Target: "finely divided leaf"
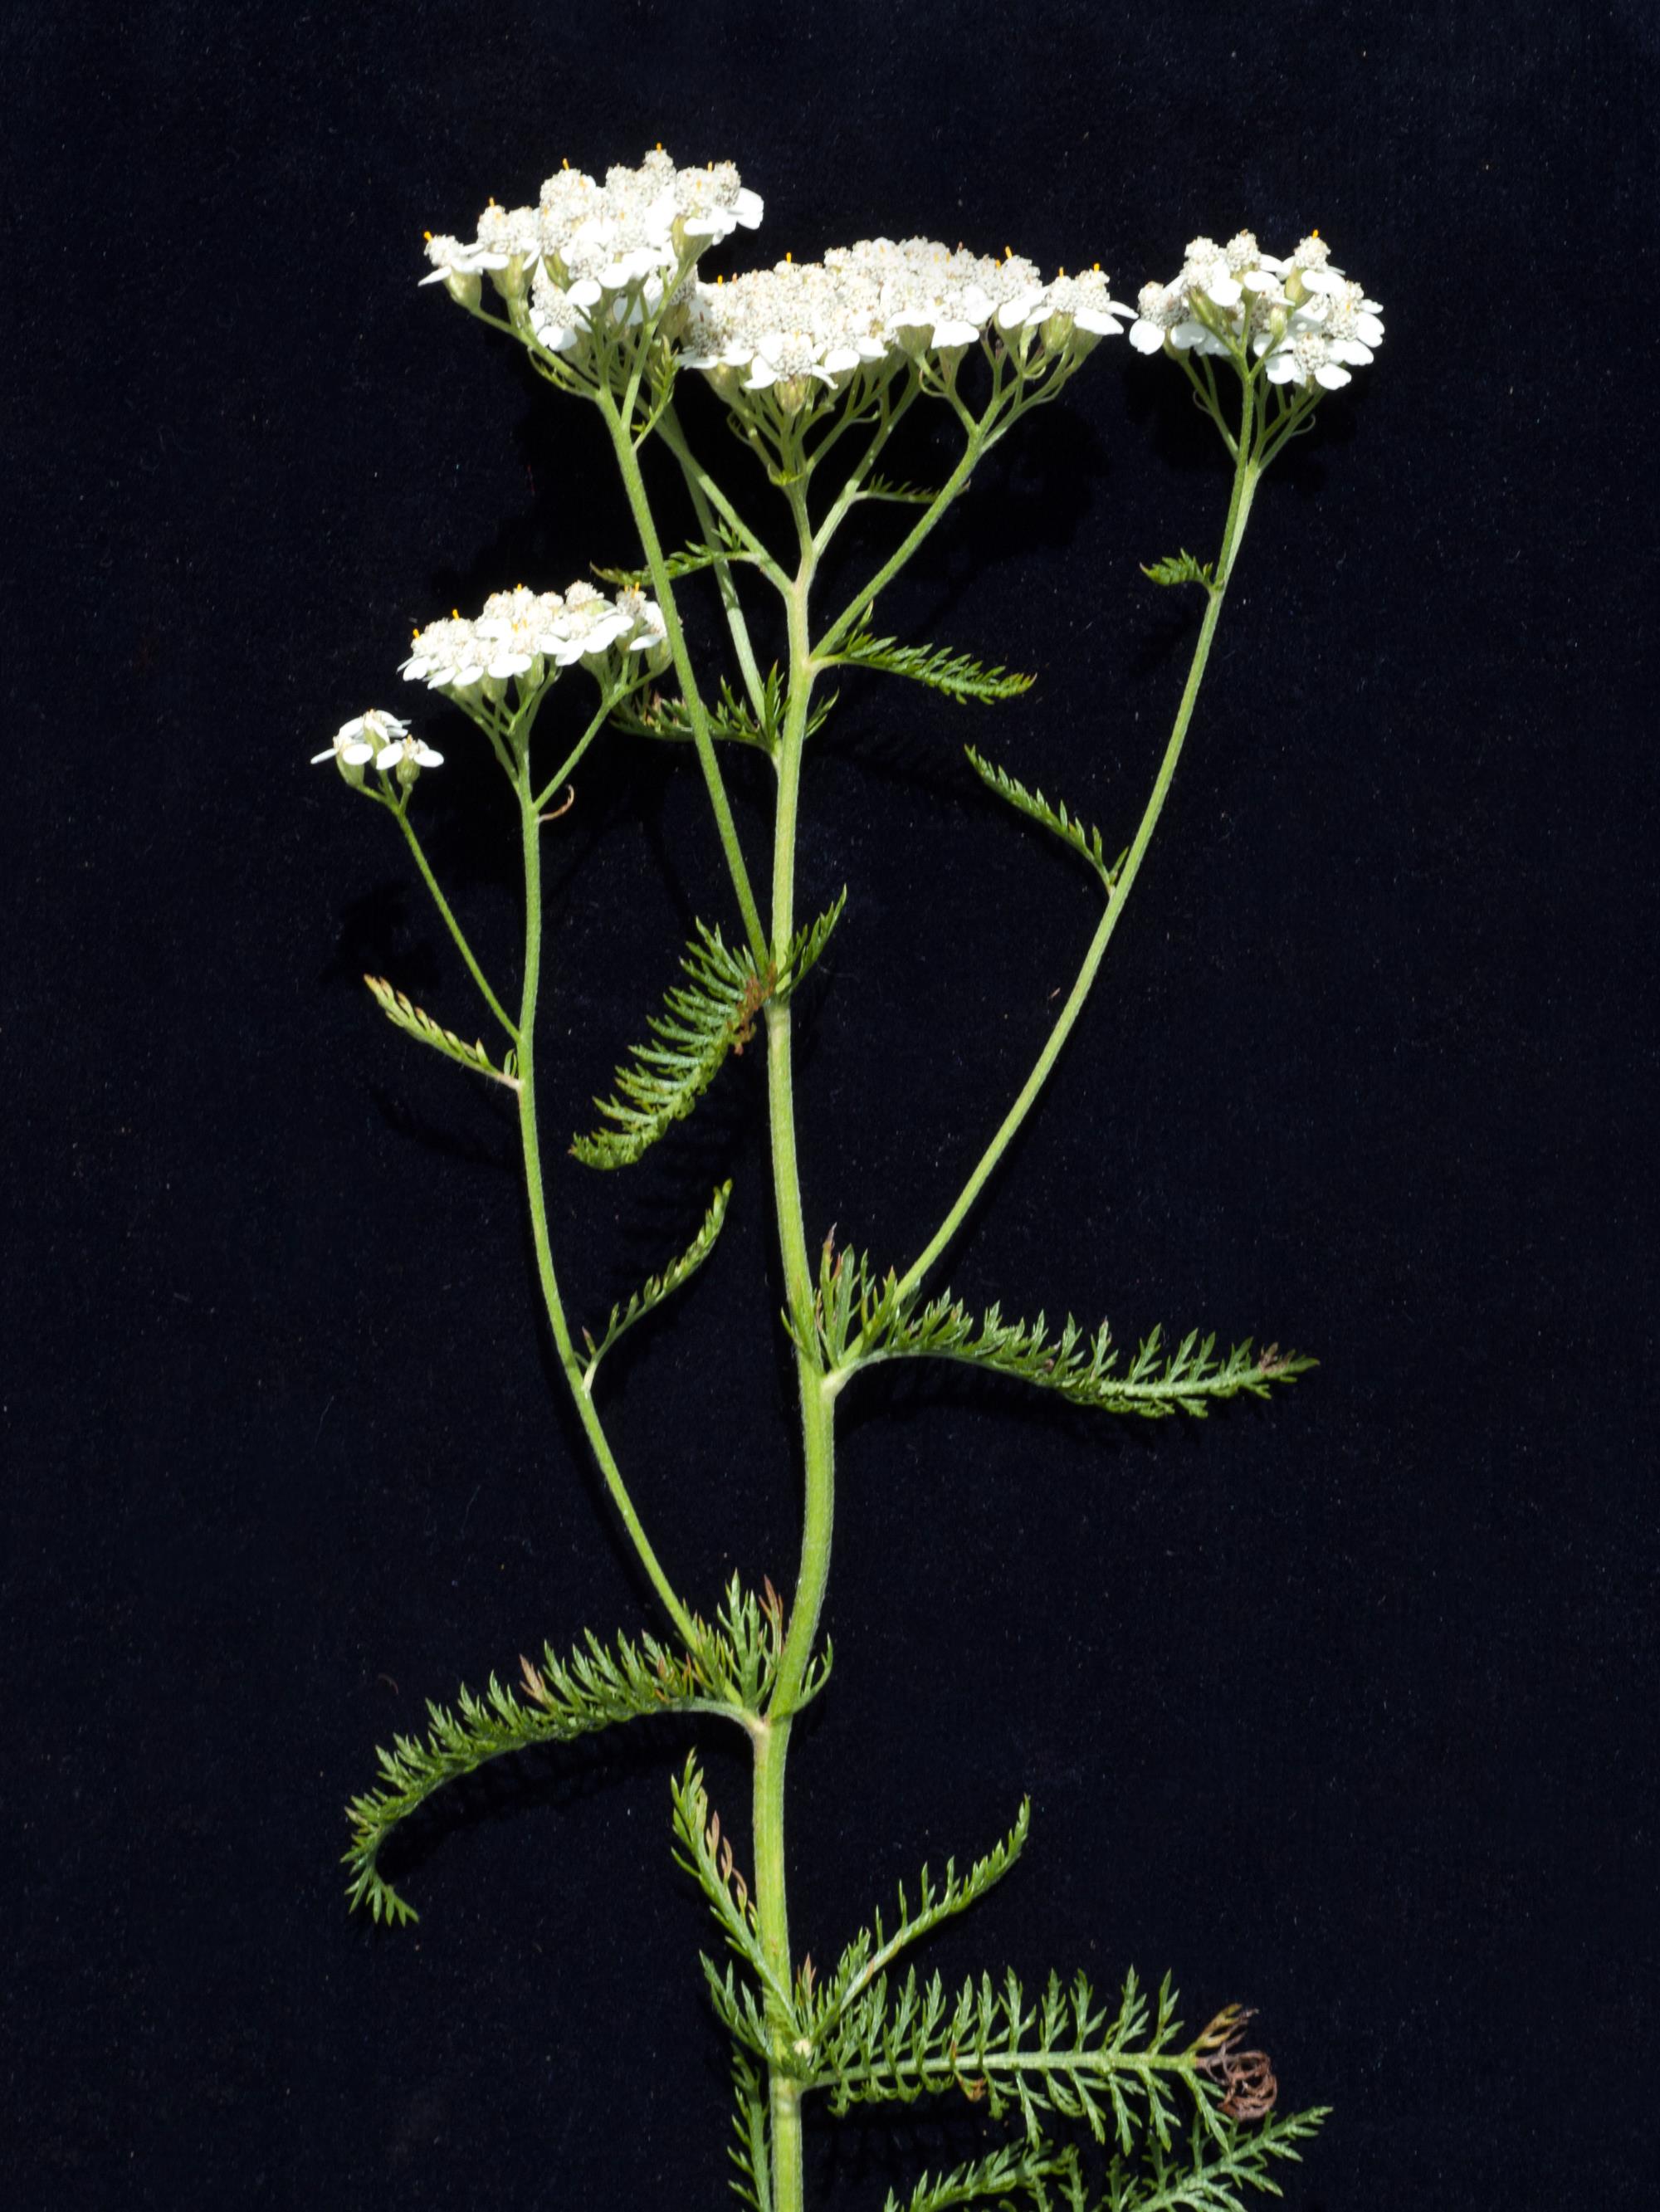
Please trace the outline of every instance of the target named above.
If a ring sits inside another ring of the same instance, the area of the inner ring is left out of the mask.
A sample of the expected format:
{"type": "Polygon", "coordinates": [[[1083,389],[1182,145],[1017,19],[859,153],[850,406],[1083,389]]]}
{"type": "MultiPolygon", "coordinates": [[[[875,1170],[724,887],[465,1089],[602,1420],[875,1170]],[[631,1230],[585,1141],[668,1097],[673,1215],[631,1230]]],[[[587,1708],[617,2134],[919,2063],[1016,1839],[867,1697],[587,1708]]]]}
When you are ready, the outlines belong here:
{"type": "Polygon", "coordinates": [[[590,1389],[601,1358],[630,1328],[696,1273],[708,1255],[722,1228],[732,1190],[730,1179],[717,1188],[700,1230],[689,1248],[658,1275],[651,1277],[625,1304],[612,1306],[605,1333],[597,1345],[586,1330],[582,1333],[591,1354],[582,1378],[584,1389],[590,1389]]]}
{"type": "Polygon", "coordinates": [[[1030,689],[1036,679],[1030,675],[981,665],[970,655],[930,646],[902,646],[895,637],[876,638],[864,628],[829,659],[835,663],[846,663],[915,680],[962,703],[970,700],[988,703],[1018,696],[1030,689]]]}
{"type": "MultiPolygon", "coordinates": [[[[664,564],[670,580],[674,580],[722,562],[753,561],[755,556],[733,526],[716,519],[714,543],[693,543],[668,555],[664,564]]],[[[654,581],[649,568],[630,569],[593,565],[593,574],[617,588],[650,591],[654,581]]]]}
{"type": "Polygon", "coordinates": [[[677,1709],[721,1712],[733,1710],[709,1684],[723,1657],[718,1630],[697,1658],[672,1650],[646,1635],[636,1644],[623,1637],[609,1650],[590,1632],[584,1647],[563,1661],[545,1646],[539,1666],[521,1657],[522,1685],[508,1687],[492,1674],[483,1697],[462,1686],[453,1710],[428,1702],[428,1731],[421,1739],[400,1735],[377,1753],[380,1778],[375,1788],[350,1802],[352,1844],[344,1858],[353,1876],[347,1892],[351,1906],[367,1905],[375,1920],[407,1923],[419,1916],[379,1872],[378,1856],[389,1833],[439,1789],[497,1758],[549,1742],[562,1742],[617,1723],[677,1709]]]}
{"type": "Polygon", "coordinates": [[[1219,1357],[1214,1335],[1189,1332],[1171,1352],[1165,1349],[1162,1330],[1154,1328],[1124,1368],[1107,1322],[1088,1335],[1071,1316],[1052,1334],[1042,1311],[1033,1322],[1004,1322],[999,1304],[976,1316],[947,1291],[919,1307],[914,1297],[901,1299],[895,1273],[878,1279],[864,1255],[843,1254],[824,1279],[815,1302],[821,1352],[830,1370],[845,1377],[862,1366],[903,1356],[951,1358],[1056,1391],[1074,1403],[1116,1413],[1161,1419],[1178,1411],[1203,1419],[1213,1403],[1243,1395],[1266,1398],[1274,1386],[1293,1379],[1317,1364],[1310,1358],[1268,1345],[1257,1352],[1248,1339],[1219,1357]]]}
{"type": "Polygon", "coordinates": [[[517,1091],[521,1087],[514,1068],[514,1055],[509,1052],[506,1066],[500,1070],[493,1065],[481,1041],[469,1045],[456,1034],[443,1028],[385,979],[365,974],[364,980],[380,1008],[395,1026],[461,1065],[517,1091]]]}
{"type": "MultiPolygon", "coordinates": [[[[622,1722],[678,1711],[714,1714],[747,1725],[770,1697],[782,1644],[782,1605],[769,1585],[762,1598],[745,1591],[734,1575],[710,1624],[693,1616],[694,1648],[674,1650],[648,1635],[605,1646],[590,1631],[582,1646],[563,1659],[544,1645],[539,1664],[520,1656],[520,1683],[506,1687],[493,1674],[482,1698],[462,1687],[453,1711],[429,1702],[425,1737],[398,1736],[377,1754],[381,1777],[375,1789],[353,1800],[347,1809],[354,1835],[344,1861],[353,1874],[348,1893],[351,1905],[367,1905],[377,1921],[407,1923],[419,1917],[379,1872],[378,1856],[389,1833],[438,1789],[498,1758],[550,1742],[560,1743],[622,1722]]],[[[832,1656],[828,1644],[807,1672],[802,1701],[817,1694],[829,1674],[832,1656]]]]}
{"type": "MultiPolygon", "coordinates": [[[[775,663],[763,679],[759,714],[723,678],[717,700],[704,704],[711,738],[750,745],[774,757],[781,743],[787,702],[783,679],[775,663]]],[[[684,698],[651,692],[638,705],[631,700],[618,707],[611,717],[613,726],[628,732],[660,740],[691,742],[694,735],[691,714],[684,698]]],[[[832,692],[822,696],[810,707],[805,733],[809,738],[818,732],[836,703],[837,694],[832,692]]]]}
{"type": "Polygon", "coordinates": [[[891,1935],[885,1929],[881,1913],[874,1914],[872,1929],[861,1930],[844,1951],[835,1972],[815,2002],[809,2016],[812,2034],[821,2038],[904,1949],[931,1932],[944,1921],[967,1910],[1009,1871],[1021,1855],[1030,1830],[1031,1800],[1025,1800],[1011,1833],[959,1878],[954,1858],[946,1861],[943,1880],[936,1878],[925,1864],[919,1877],[914,1905],[902,1883],[898,1891],[898,1915],[891,1935]]]}
{"type": "Polygon", "coordinates": [[[845,904],[845,887],[830,910],[795,934],[781,970],[771,964],[759,972],[747,947],[727,948],[717,930],[696,921],[696,938],[681,964],[690,983],[666,994],[666,1014],[647,1020],[655,1042],[635,1048],[630,1060],[615,1072],[617,1097],[594,1103],[615,1126],[573,1139],[572,1152],[591,1167],[611,1169],[633,1163],[677,1120],[688,1115],[731,1051],[740,1054],[753,1039],[755,1022],[770,998],[788,994],[816,962],[845,904]]]}
{"type": "MultiPolygon", "coordinates": [[[[717,699],[705,702],[706,720],[712,739],[750,745],[772,755],[776,750],[778,723],[770,678],[759,718],[727,681],[723,680],[717,699]]],[[[611,716],[612,726],[626,732],[658,740],[690,743],[695,736],[690,712],[683,697],[651,692],[621,703],[611,716]]]]}
{"type": "Polygon", "coordinates": [[[1213,562],[1200,562],[1183,549],[1179,554],[1143,567],[1142,573],[1159,586],[1172,586],[1190,583],[1197,584],[1208,592],[1213,589],[1213,562]]]}
{"type": "Polygon", "coordinates": [[[576,1158],[593,1167],[611,1169],[637,1161],[674,1121],[688,1115],[732,1050],[741,1050],[752,1039],[754,1022],[771,992],[774,979],[759,975],[747,947],[729,950],[720,934],[700,921],[694,923],[696,935],[681,964],[689,983],[666,993],[666,1014],[648,1018],[654,1042],[635,1048],[630,1060],[615,1072],[616,1097],[594,1103],[614,1127],[574,1137],[571,1149],[576,1158]]]}
{"type": "Polygon", "coordinates": [[[937,491],[908,483],[897,482],[880,474],[873,474],[855,495],[862,500],[923,505],[931,505],[939,495],[937,491]]]}
{"type": "Polygon", "coordinates": [[[1101,832],[1070,814],[1064,804],[1049,805],[1042,793],[1029,790],[1000,767],[986,760],[971,745],[964,749],[970,765],[987,787],[1018,811],[1045,826],[1081,855],[1096,872],[1110,894],[1124,855],[1112,864],[1106,863],[1101,832]]]}

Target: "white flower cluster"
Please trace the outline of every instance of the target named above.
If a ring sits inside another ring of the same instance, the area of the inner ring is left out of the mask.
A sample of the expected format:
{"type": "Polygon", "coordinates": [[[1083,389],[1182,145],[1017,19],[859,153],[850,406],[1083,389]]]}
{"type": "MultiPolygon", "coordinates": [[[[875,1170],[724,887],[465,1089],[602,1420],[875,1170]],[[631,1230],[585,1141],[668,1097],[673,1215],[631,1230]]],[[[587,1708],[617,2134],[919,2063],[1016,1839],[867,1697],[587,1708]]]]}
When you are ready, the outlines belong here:
{"type": "Polygon", "coordinates": [[[1170,284],[1148,283],[1139,295],[1137,319],[1128,332],[1132,344],[1146,354],[1165,348],[1223,355],[1247,345],[1259,358],[1267,356],[1264,374],[1273,383],[1335,389],[1351,381],[1351,367],[1369,364],[1384,334],[1380,306],[1330,263],[1329,246],[1316,233],[1306,237],[1286,260],[1262,253],[1254,234],[1243,230],[1222,247],[1203,237],[1189,244],[1182,271],[1170,284]]]}
{"type": "Polygon", "coordinates": [[[666,627],[658,605],[635,590],[620,591],[614,600],[580,580],[562,592],[533,592],[523,586],[490,595],[476,620],[454,615],[417,631],[401,674],[437,690],[465,691],[483,683],[529,677],[531,687],[543,680],[550,665],[562,670],[581,660],[596,660],[617,647],[625,653],[656,655],[666,649],[666,627]]]}
{"type": "Polygon", "coordinates": [[[359,771],[372,761],[381,772],[395,769],[408,771],[441,765],[443,757],[411,734],[408,723],[384,710],[371,709],[344,722],[328,747],[313,757],[313,764],[334,761],[345,771],[359,771]]]}
{"type": "Polygon", "coordinates": [[[1001,261],[918,237],[900,241],[881,238],[827,252],[822,263],[786,262],[725,282],[695,284],[689,297],[682,354],[683,365],[710,373],[730,389],[760,391],[781,384],[799,406],[814,380],[829,387],[842,385],[862,365],[933,351],[949,356],[977,343],[992,325],[1006,337],[1039,329],[1052,349],[1085,346],[1120,330],[1131,310],[1111,299],[1106,277],[1098,270],[1045,285],[1032,262],[1007,253],[1001,261]]]}
{"type": "Polygon", "coordinates": [[[637,322],[660,307],[678,269],[707,244],[719,242],[740,226],[752,229],[760,222],[763,204],[729,162],[680,168],[660,146],[635,168],[612,167],[602,184],[567,165],[544,182],[538,206],[508,210],[491,203],[480,217],[476,238],[470,245],[451,236],[429,236],[426,251],[434,270],[422,283],[444,282],[456,296],[476,301],[480,272],[489,273],[506,297],[520,299],[530,288],[532,326],[550,350],[570,351],[588,327],[591,311],[609,297],[617,322],[637,322]]]}

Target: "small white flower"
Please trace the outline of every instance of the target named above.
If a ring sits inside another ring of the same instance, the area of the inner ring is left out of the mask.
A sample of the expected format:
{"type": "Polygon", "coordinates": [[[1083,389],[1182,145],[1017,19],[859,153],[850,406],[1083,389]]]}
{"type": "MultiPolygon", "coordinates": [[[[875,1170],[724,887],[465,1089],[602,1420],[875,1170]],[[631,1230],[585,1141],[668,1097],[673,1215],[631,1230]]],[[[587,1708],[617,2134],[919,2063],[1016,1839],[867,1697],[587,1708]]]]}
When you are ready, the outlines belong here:
{"type": "Polygon", "coordinates": [[[328,747],[312,757],[313,765],[334,760],[351,769],[368,764],[379,750],[407,736],[409,725],[384,710],[369,710],[344,722],[328,747]]]}
{"type": "Polygon", "coordinates": [[[411,735],[407,735],[384,747],[374,760],[377,769],[383,773],[395,768],[435,768],[442,764],[443,757],[421,740],[411,735]]]}
{"type": "Polygon", "coordinates": [[[1272,383],[1335,390],[1351,381],[1350,369],[1370,362],[1383,333],[1380,307],[1330,263],[1329,245],[1315,233],[1301,240],[1292,256],[1283,260],[1262,252],[1254,232],[1241,230],[1222,248],[1204,237],[1189,242],[1181,273],[1171,284],[1148,283],[1139,295],[1138,316],[1128,335],[1138,350],[1151,354],[1166,346],[1211,355],[1237,355],[1247,349],[1263,362],[1263,374],[1272,383]]]}

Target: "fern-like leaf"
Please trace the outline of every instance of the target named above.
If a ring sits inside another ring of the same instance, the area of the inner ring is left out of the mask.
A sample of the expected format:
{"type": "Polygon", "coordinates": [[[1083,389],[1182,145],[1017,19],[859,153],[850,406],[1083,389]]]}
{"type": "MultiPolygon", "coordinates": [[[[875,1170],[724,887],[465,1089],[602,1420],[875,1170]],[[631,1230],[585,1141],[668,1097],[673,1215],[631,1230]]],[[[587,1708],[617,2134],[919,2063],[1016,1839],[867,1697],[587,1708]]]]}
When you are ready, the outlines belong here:
{"type": "Polygon", "coordinates": [[[1142,573],[1157,584],[1167,587],[1195,583],[1208,592],[1214,590],[1213,562],[1201,562],[1183,549],[1178,554],[1142,567],[1142,573]]]}
{"type": "Polygon", "coordinates": [[[878,638],[863,627],[829,659],[833,663],[842,663],[899,676],[925,685],[963,703],[971,700],[988,704],[1018,696],[1029,690],[1036,680],[1032,676],[995,666],[985,667],[968,654],[926,645],[904,646],[893,637],[878,638]]]}
{"type": "Polygon", "coordinates": [[[1106,861],[1101,832],[1070,814],[1063,802],[1050,805],[1042,793],[1028,789],[999,766],[988,761],[971,746],[964,748],[969,763],[988,788],[1023,815],[1043,824],[1083,857],[1098,875],[1110,896],[1125,854],[1110,864],[1106,861]]]}
{"type": "Polygon", "coordinates": [[[768,2128],[768,2092],[762,2075],[740,2051],[734,2053],[734,2079],[737,2106],[733,2124],[736,2142],[728,2153],[738,2173],[730,2184],[736,2196],[754,2212],[773,2212],[768,2128]]]}
{"type": "MultiPolygon", "coordinates": [[[[694,542],[667,555],[664,564],[671,581],[724,562],[752,562],[756,556],[732,526],[716,519],[714,542],[694,542]]],[[[592,572],[596,577],[617,588],[648,591],[654,586],[650,568],[631,569],[593,565],[592,572]]]]}
{"type": "Polygon", "coordinates": [[[939,495],[937,491],[910,483],[896,481],[879,473],[871,476],[855,495],[860,500],[931,506],[939,495]]]}
{"type": "Polygon", "coordinates": [[[1314,1358],[1268,1345],[1256,1351],[1249,1339],[1219,1357],[1214,1336],[1189,1332],[1171,1352],[1164,1349],[1163,1332],[1155,1327],[1124,1368],[1107,1322],[1088,1335],[1071,1316],[1053,1335],[1042,1311],[1033,1322],[1004,1322],[999,1304],[976,1316],[947,1291],[923,1305],[900,1295],[896,1274],[876,1277],[866,1255],[845,1251],[833,1259],[827,1244],[813,1309],[819,1352],[838,1389],[858,1368],[895,1358],[925,1357],[952,1359],[1056,1391],[1074,1403],[1115,1413],[1160,1419],[1177,1412],[1204,1419],[1211,1405],[1243,1394],[1260,1398],[1317,1364],[1314,1358]]]}
{"type": "MultiPolygon", "coordinates": [[[[787,699],[782,676],[775,663],[763,681],[759,713],[724,678],[715,699],[704,704],[711,738],[746,744],[775,757],[781,744],[787,699]]],[[[692,742],[694,734],[691,714],[684,698],[652,693],[619,705],[611,717],[613,726],[631,734],[673,742],[692,742]]],[[[815,735],[836,705],[837,693],[823,694],[810,708],[805,735],[815,735]]]]}
{"type": "Polygon", "coordinates": [[[597,1344],[586,1329],[582,1332],[590,1355],[581,1379],[583,1389],[591,1392],[599,1362],[618,1340],[631,1328],[694,1274],[710,1254],[723,1225],[732,1191],[730,1180],[716,1188],[702,1224],[690,1247],[658,1275],[651,1277],[625,1304],[612,1306],[604,1334],[597,1344]]]}
{"type": "Polygon", "coordinates": [[[380,1873],[378,1860],[387,1837],[438,1790],[499,1758],[551,1742],[561,1743],[622,1722],[674,1711],[711,1712],[741,1720],[745,1717],[722,1687],[732,1653],[719,1628],[705,1632],[696,1654],[676,1653],[648,1636],[605,1647],[593,1634],[566,1660],[545,1646],[539,1664],[521,1656],[521,1682],[509,1688],[492,1674],[483,1696],[461,1687],[453,1710],[429,1701],[425,1736],[398,1735],[377,1753],[380,1778],[374,1789],[352,1799],[347,1810],[353,1838],[344,1859],[352,1875],[347,1890],[351,1906],[366,1905],[376,1921],[406,1923],[419,1915],[380,1873]]]}
{"type": "MultiPolygon", "coordinates": [[[[672,1788],[676,1861],[699,1883],[731,1950],[750,1967],[787,2021],[795,2024],[796,2008],[794,1993],[769,1962],[759,1938],[757,1908],[728,1838],[723,1835],[718,1814],[713,1809],[694,1753],[672,1788]]],[[[760,2035],[758,2055],[769,2055],[765,2021],[747,1986],[735,1984],[730,1970],[725,1978],[706,1957],[704,1972],[722,2023],[754,2048],[753,2036],[760,2035]]]]}
{"type": "Polygon", "coordinates": [[[954,2212],[954,2209],[1025,2198],[1037,2212],[1052,2212],[1055,2203],[1049,2185],[1059,2185],[1064,2205],[1082,2207],[1081,2184],[1075,2150],[1041,2140],[1036,2143],[1010,2143],[985,2156],[936,2174],[924,2173],[904,2203],[891,2191],[884,2212],[954,2212]]]}
{"type": "Polygon", "coordinates": [[[1142,567],[1142,573],[1157,584],[1166,587],[1196,583],[1208,592],[1214,590],[1213,562],[1201,562],[1184,550],[1177,555],[1142,567]]]}
{"type": "Polygon", "coordinates": [[[1115,2156],[1108,2172],[1106,2194],[1100,2201],[1100,2212],[1245,2212],[1244,2190],[1279,2197],[1283,2194],[1272,2170],[1276,2163],[1300,2160],[1299,2144],[1316,2133],[1329,2115],[1329,2108],[1315,2107],[1297,2113],[1273,2114],[1250,2124],[1213,2124],[1196,2116],[1184,2142],[1164,2146],[1153,2140],[1139,2160],[1115,2156]]]}
{"type": "Polygon", "coordinates": [[[747,947],[728,949],[719,931],[697,921],[695,939],[680,965],[689,982],[666,993],[666,1014],[648,1018],[654,1042],[635,1048],[630,1060],[615,1071],[616,1097],[594,1102],[614,1127],[573,1139],[571,1151],[587,1165],[609,1170],[635,1162],[677,1121],[689,1115],[733,1049],[742,1050],[752,1038],[754,1022],[772,992],[774,978],[759,975],[747,947]]]}
{"type": "Polygon", "coordinates": [[[845,1950],[834,1973],[814,2002],[809,2016],[813,2037],[821,2038],[877,1978],[886,1972],[901,1953],[946,1920],[969,1909],[1010,1870],[1022,1853],[1030,1832],[1031,1804],[1026,1799],[1009,1834],[959,1878],[954,1858],[946,1861],[943,1881],[937,1881],[927,1866],[921,1870],[914,1906],[902,1883],[898,1892],[898,1915],[891,1934],[885,1932],[881,1913],[874,1914],[872,1929],[861,1930],[845,1950]]]}
{"type": "Polygon", "coordinates": [[[730,950],[717,930],[696,922],[696,938],[681,964],[690,983],[666,994],[666,1015],[648,1018],[655,1042],[635,1048],[631,1060],[615,1073],[616,1097],[594,1103],[615,1127],[574,1138],[571,1151],[593,1168],[613,1169],[637,1161],[674,1121],[689,1115],[730,1053],[740,1054],[753,1039],[755,1022],[769,1000],[792,992],[818,957],[845,905],[845,887],[830,909],[796,933],[781,968],[770,963],[761,972],[746,946],[730,950]]]}
{"type": "Polygon", "coordinates": [[[1053,1975],[1039,1996],[1028,1997],[1016,1975],[971,1978],[951,1997],[937,1973],[924,1985],[912,1968],[897,1985],[881,1977],[843,2015],[816,2050],[812,2086],[824,2087],[836,2112],[867,2102],[907,2102],[954,2090],[985,2105],[992,2118],[1018,2112],[1030,2143],[1042,2143],[1049,2114],[1086,2124],[1098,2143],[1112,2140],[1127,2154],[1144,2133],[1165,2148],[1174,2140],[1177,2091],[1184,2091],[1196,2109],[1209,2112],[1216,2094],[1191,2051],[1178,2047],[1173,1993],[1166,1981],[1153,2014],[1134,1972],[1128,1974],[1116,2012],[1103,2008],[1081,1972],[1067,1985],[1053,1975]]]}
{"type": "Polygon", "coordinates": [[[492,1063],[482,1042],[468,1044],[455,1033],[443,1028],[386,979],[366,974],[363,979],[383,1012],[398,1028],[462,1066],[486,1076],[517,1091],[521,1088],[510,1051],[504,1066],[499,1069],[492,1063]]]}

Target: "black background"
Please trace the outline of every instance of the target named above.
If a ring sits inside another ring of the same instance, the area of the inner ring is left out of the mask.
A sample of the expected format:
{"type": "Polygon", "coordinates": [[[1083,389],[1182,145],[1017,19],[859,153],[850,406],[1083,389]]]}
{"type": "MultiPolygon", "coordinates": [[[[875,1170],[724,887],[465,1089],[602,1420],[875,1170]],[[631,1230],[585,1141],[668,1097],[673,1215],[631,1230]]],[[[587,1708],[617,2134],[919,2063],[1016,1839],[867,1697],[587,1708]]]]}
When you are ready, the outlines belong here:
{"type": "MultiPolygon", "coordinates": [[[[0,2100],[26,2204],[714,2205],[727,2138],[690,1887],[670,1869],[666,1780],[686,1748],[667,1726],[472,1785],[400,1860],[420,1926],[380,1935],[345,1916],[337,1857],[374,1746],[525,1648],[654,1625],[561,1404],[533,1309],[511,1125],[498,1103],[374,1015],[367,966],[472,1033],[467,985],[386,825],[307,760],[347,714],[406,702],[394,673],[410,624],[521,578],[544,586],[634,556],[587,413],[533,388],[522,363],[419,289],[422,228],[664,141],[682,160],[732,157],[766,197],[720,266],[885,232],[1098,259],[1132,298],[1200,230],[1286,249],[1316,223],[1387,306],[1375,367],[1266,483],[1173,799],[1102,984],[949,1279],[975,1301],[1308,1346],[1323,1365],[1273,1407],[1128,1431],[950,1370],[848,1393],[829,1625],[832,1687],[797,1737],[790,1808],[795,1941],[823,1960],[924,1856],[974,1856],[1033,1797],[1034,1833],[1008,1885],[938,1948],[972,1966],[1171,1969],[1193,2023],[1244,1996],[1289,2100],[1337,2114],[1287,2194],[1301,2206],[1634,2205],[1652,2201],[1656,1511],[1645,1107],[1652,1104],[1652,477],[1648,471],[1657,32],[1642,0],[1617,6],[1387,7],[1284,0],[1251,11],[1168,0],[1156,8],[161,6],[7,12],[9,1538],[0,1594],[11,1639],[0,2100]]],[[[976,790],[958,749],[970,738],[1101,823],[1129,836],[1178,692],[1195,619],[1136,572],[1178,545],[1213,549],[1226,495],[1223,459],[1168,366],[1105,345],[1062,406],[1013,435],[888,604],[887,625],[1032,670],[1026,700],[990,714],[857,682],[809,766],[802,899],[848,908],[803,1048],[803,1161],[808,1223],[902,1260],[924,1239],[1027,1066],[1093,924],[1091,888],[976,790]]],[[[733,1570],[785,1583],[796,1540],[787,1373],[779,1356],[757,1069],[741,1066],[630,1176],[595,1177],[559,1144],[660,994],[694,914],[729,921],[696,779],[617,740],[558,835],[556,956],[542,1048],[555,1235],[572,1306],[584,1318],[689,1236],[720,1176],[737,1178],[722,1246],[690,1292],[607,1373],[602,1396],[661,1551],[701,1604],[733,1570]]],[[[489,964],[512,963],[510,823],[459,718],[428,714],[452,762],[417,802],[489,964]]],[[[899,2134],[819,2122],[817,2203],[879,2205],[948,2137],[919,2114],[899,2134]]],[[[729,1826],[746,1832],[745,1765],[706,1738],[710,1781],[729,1826]]],[[[760,781],[732,772],[757,866],[760,781]]],[[[686,410],[736,487],[716,410],[686,410]]]]}

